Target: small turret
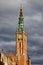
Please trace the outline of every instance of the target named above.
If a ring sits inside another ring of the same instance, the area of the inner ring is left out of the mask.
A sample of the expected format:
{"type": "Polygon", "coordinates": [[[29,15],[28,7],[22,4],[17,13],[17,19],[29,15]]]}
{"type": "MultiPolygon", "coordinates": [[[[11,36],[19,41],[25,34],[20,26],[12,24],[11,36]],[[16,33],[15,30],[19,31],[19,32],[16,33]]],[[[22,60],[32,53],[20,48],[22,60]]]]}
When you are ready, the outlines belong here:
{"type": "Polygon", "coordinates": [[[28,65],[31,65],[31,60],[29,54],[28,57],[28,65]]]}
{"type": "Polygon", "coordinates": [[[3,63],[4,54],[4,50],[2,48],[1,56],[1,60],[3,63]]]}

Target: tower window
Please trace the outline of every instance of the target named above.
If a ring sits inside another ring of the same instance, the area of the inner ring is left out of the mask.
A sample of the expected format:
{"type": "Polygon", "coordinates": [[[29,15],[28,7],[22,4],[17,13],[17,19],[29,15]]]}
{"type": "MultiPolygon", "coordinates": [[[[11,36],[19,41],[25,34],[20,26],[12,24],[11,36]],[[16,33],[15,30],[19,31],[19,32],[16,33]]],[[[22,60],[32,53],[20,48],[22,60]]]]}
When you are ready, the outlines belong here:
{"type": "Polygon", "coordinates": [[[21,41],[19,44],[19,50],[21,54],[21,41]]]}
{"type": "Polygon", "coordinates": [[[20,44],[20,49],[21,47],[21,42],[20,44]]]}

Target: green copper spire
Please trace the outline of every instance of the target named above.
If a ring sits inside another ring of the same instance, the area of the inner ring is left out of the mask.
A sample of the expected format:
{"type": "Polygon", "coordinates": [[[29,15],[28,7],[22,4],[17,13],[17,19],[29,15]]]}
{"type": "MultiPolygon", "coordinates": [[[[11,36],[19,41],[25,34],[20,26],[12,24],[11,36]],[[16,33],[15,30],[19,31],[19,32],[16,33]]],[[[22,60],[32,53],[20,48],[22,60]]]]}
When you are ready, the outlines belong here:
{"type": "Polygon", "coordinates": [[[24,31],[24,23],[23,18],[24,20],[22,10],[22,3],[20,6],[20,10],[19,19],[18,28],[18,32],[20,32],[24,31]]]}

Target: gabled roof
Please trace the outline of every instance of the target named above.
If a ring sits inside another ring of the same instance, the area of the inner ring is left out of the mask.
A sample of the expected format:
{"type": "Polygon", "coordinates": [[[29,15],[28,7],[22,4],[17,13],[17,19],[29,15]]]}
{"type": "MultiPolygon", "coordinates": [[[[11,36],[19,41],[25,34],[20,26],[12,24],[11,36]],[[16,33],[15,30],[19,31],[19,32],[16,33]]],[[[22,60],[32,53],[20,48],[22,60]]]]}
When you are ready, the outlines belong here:
{"type": "Polygon", "coordinates": [[[16,60],[17,62],[17,57],[15,56],[10,52],[9,54],[8,52],[8,58],[13,58],[15,62],[16,60]]]}

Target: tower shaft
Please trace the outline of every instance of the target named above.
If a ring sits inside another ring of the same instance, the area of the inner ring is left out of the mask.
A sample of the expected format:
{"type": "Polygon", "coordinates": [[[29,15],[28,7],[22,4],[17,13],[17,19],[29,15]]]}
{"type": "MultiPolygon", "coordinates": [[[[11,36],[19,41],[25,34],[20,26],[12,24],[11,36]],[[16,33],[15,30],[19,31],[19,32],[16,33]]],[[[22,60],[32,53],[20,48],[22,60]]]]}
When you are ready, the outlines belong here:
{"type": "Polygon", "coordinates": [[[18,61],[20,61],[19,65],[20,64],[21,65],[21,63],[24,63],[22,65],[26,65],[26,61],[27,51],[27,38],[24,26],[24,20],[22,10],[22,5],[20,5],[20,9],[19,20],[18,27],[16,33],[16,56],[18,57],[18,61]],[[23,62],[21,62],[21,61],[22,61],[23,62]]]}

